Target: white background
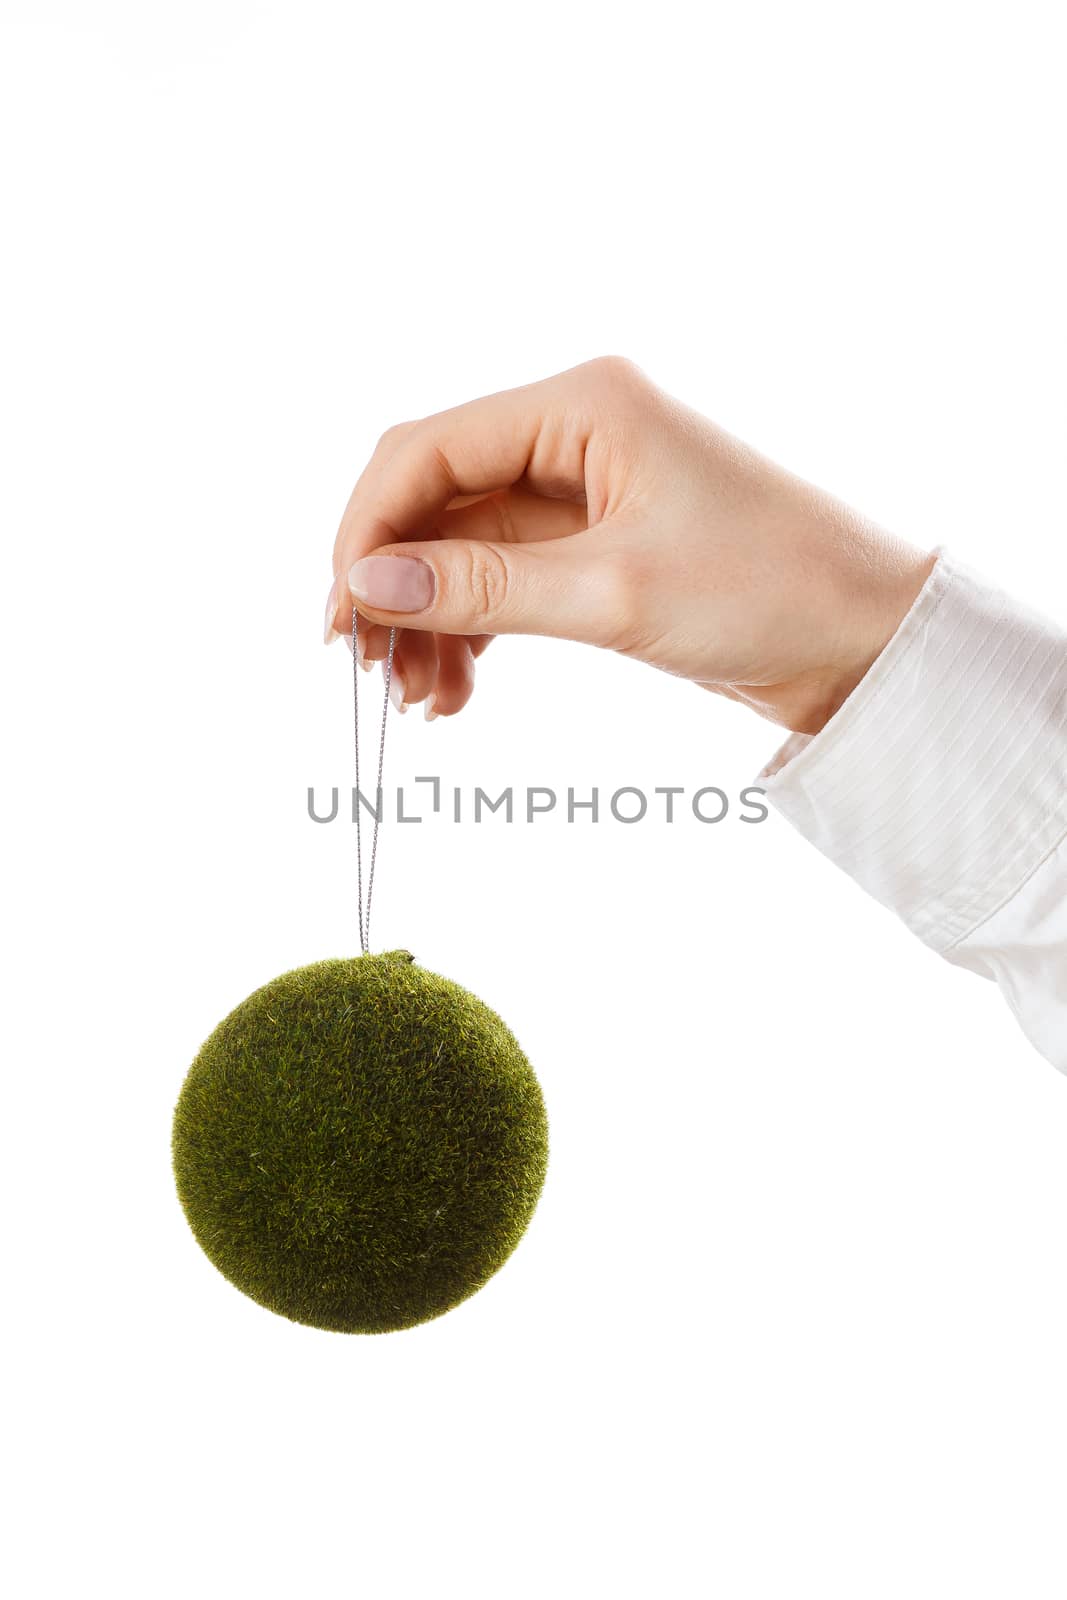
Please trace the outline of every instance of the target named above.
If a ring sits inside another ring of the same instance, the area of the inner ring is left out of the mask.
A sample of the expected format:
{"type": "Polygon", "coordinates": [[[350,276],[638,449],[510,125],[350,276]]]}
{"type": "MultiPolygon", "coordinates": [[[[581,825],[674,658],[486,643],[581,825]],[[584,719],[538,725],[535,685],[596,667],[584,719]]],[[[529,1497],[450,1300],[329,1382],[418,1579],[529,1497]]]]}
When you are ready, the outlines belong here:
{"type": "MultiPolygon", "coordinates": [[[[1021,596],[1064,615],[1064,100],[1053,4],[561,5],[3,4],[1,9],[3,601],[9,950],[5,1019],[6,1427],[16,1477],[10,1593],[37,1596],[412,1596],[1063,1597],[1067,1476],[1067,1083],[1029,1049],[992,985],[941,962],[784,824],[420,825],[383,833],[375,937],[470,986],[505,1016],[536,1064],[552,1117],[551,1173],[528,1237],[491,1285],[444,1319],[400,1335],[351,1340],[294,1326],[257,1308],[215,1273],[186,1229],[169,1172],[170,1113],[189,1060],[221,1015],[276,972],[355,947],[351,828],[310,823],[305,788],[350,783],[348,654],[319,644],[332,540],[351,485],[385,425],[615,351],[752,443],[927,547],[938,541],[1021,596]]],[[[777,729],[671,678],[574,646],[515,639],[491,647],[471,707],[455,721],[392,723],[388,776],[439,773],[447,783],[744,786],[778,745],[777,729]]]]}

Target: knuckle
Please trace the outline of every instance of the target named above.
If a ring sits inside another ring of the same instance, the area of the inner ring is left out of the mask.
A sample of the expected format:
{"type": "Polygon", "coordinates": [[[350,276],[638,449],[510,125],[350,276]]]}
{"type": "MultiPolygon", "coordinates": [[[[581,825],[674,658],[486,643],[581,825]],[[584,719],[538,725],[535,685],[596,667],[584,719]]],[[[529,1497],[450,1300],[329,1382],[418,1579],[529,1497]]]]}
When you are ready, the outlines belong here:
{"type": "Polygon", "coordinates": [[[497,618],[502,615],[508,603],[511,586],[511,575],[507,560],[501,552],[488,544],[471,545],[468,556],[467,586],[475,618],[485,619],[497,618]]]}
{"type": "Polygon", "coordinates": [[[377,450],[383,452],[390,452],[407,438],[416,425],[414,421],[401,421],[386,428],[379,437],[377,443],[377,450]]]}
{"type": "MultiPolygon", "coordinates": [[[[517,537],[509,501],[506,493],[494,493],[487,497],[485,503],[487,515],[491,517],[496,530],[495,536],[498,542],[506,544],[514,543],[517,537]]],[[[539,492],[545,493],[544,485],[539,484],[539,492]]]]}
{"type": "Polygon", "coordinates": [[[631,389],[638,386],[644,379],[643,371],[630,359],[616,354],[609,354],[594,359],[590,364],[598,380],[607,388],[614,391],[631,389]]]}
{"type": "Polygon", "coordinates": [[[431,454],[440,476],[448,491],[450,499],[457,497],[460,493],[460,489],[455,473],[444,449],[439,444],[434,443],[431,450],[431,454]]]}
{"type": "Polygon", "coordinates": [[[644,601],[649,588],[647,575],[642,572],[640,563],[632,559],[609,555],[598,563],[595,574],[595,613],[601,619],[602,635],[598,642],[608,648],[627,654],[638,648],[643,630],[644,601]]]}

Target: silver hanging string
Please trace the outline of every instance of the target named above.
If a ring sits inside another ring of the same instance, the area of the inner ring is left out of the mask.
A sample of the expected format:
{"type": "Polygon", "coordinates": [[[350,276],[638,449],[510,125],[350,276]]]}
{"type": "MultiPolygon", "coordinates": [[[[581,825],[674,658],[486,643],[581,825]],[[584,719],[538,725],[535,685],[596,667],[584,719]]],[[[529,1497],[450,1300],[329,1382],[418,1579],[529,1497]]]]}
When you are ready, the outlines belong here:
{"type": "Polygon", "coordinates": [[[390,629],[388,652],[385,664],[385,687],[378,753],[377,783],[375,792],[374,819],[365,903],[363,891],[363,860],[361,826],[362,803],[360,781],[359,689],[360,671],[357,650],[357,610],[352,608],[352,640],[355,776],[356,793],[355,804],[358,917],[361,953],[369,954],[370,920],[379,827],[384,805],[382,783],[386,729],[396,637],[395,627],[390,629]]]}

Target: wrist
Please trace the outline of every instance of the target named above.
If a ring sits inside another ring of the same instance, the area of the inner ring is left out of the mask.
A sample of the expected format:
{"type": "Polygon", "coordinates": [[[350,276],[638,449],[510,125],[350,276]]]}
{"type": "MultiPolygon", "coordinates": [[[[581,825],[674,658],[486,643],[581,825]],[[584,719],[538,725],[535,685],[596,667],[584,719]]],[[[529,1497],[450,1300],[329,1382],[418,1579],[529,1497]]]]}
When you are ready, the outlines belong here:
{"type": "Polygon", "coordinates": [[[795,719],[789,725],[793,732],[817,734],[853,693],[892,639],[924,587],[938,559],[937,551],[923,551],[901,542],[880,537],[853,562],[845,605],[849,624],[840,655],[812,678],[806,693],[800,692],[792,709],[795,719]]]}
{"type": "Polygon", "coordinates": [[[828,599],[822,624],[812,621],[811,628],[828,647],[812,665],[776,684],[748,688],[735,694],[764,716],[795,733],[813,736],[820,732],[860,684],[897,631],[927,581],[937,561],[937,551],[921,551],[880,535],[876,541],[865,541],[862,556],[851,555],[839,582],[828,585],[828,599]]]}

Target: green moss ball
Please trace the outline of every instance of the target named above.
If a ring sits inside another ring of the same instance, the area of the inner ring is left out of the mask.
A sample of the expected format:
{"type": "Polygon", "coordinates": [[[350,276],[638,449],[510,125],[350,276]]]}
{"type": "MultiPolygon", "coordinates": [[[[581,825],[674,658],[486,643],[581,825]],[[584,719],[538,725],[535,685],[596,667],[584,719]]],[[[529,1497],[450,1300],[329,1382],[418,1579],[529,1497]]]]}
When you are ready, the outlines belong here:
{"type": "Polygon", "coordinates": [[[543,1185],[548,1155],[547,1119],[538,1081],[512,1034],[496,1014],[459,985],[417,966],[408,952],[323,961],[287,973],[255,992],[221,1023],[199,1052],[181,1089],[173,1124],[173,1159],[178,1193],[193,1233],[217,1269],[257,1303],[295,1321],[328,1330],[371,1334],[407,1328],[441,1315],[477,1290],[507,1259],[527,1227],[543,1185]]]}

